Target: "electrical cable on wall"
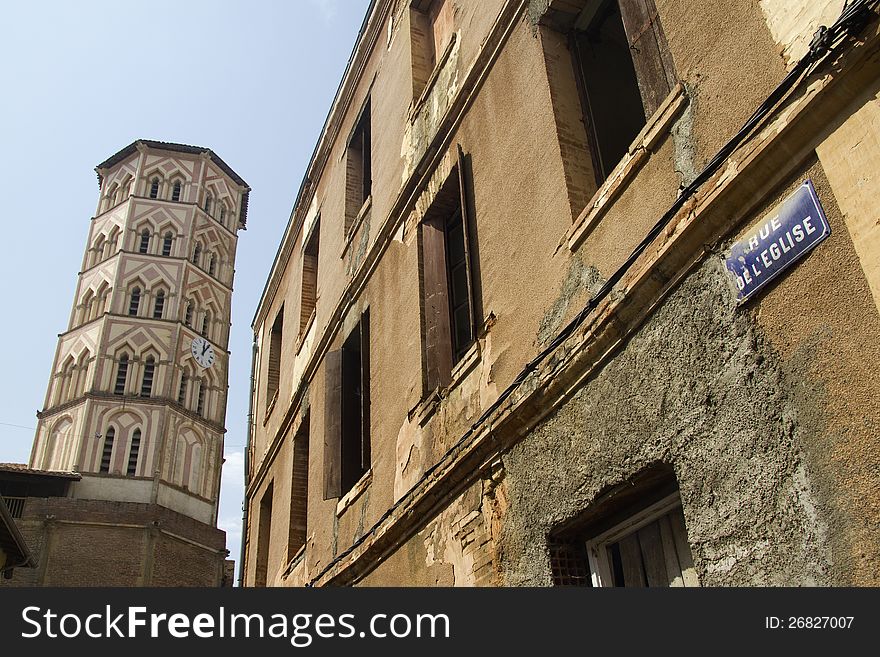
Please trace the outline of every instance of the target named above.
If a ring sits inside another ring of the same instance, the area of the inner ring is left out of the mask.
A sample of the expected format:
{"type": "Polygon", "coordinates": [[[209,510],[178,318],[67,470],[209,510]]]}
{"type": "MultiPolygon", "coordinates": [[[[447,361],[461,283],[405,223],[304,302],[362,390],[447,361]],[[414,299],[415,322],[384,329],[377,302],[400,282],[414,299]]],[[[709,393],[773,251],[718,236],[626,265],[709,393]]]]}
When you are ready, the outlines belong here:
{"type": "Polygon", "coordinates": [[[525,366],[512,382],[443,456],[394,504],[382,516],[378,521],[349,547],[328,563],[306,586],[311,586],[351,553],[376,531],[403,504],[416,488],[426,480],[484,424],[491,416],[526,380],[539,364],[567,340],[608,295],[641,255],[699,189],[746,139],[758,125],[798,82],[811,66],[822,58],[841,40],[858,32],[868,19],[868,12],[877,6],[880,0],[854,0],[846,3],[839,17],[831,27],[821,26],[813,36],[807,52],[749,118],[740,129],[715,155],[695,179],[682,190],[674,203],[653,226],[624,262],[603,284],[587,304],[550,342],[547,346],[525,366]]]}

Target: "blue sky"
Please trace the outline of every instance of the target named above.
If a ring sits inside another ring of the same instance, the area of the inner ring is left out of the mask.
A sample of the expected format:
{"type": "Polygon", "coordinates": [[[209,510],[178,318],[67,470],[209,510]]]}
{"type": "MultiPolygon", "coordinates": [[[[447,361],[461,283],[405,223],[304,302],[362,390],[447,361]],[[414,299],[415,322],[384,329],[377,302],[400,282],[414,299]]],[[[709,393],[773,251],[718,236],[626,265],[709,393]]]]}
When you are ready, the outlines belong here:
{"type": "Polygon", "coordinates": [[[0,51],[4,65],[0,70],[0,175],[5,191],[3,208],[5,255],[0,261],[4,313],[0,337],[0,462],[27,462],[36,424],[35,412],[42,408],[58,334],[66,329],[90,220],[99,198],[94,166],[138,138],[193,144],[213,149],[252,186],[247,230],[240,233],[233,298],[229,403],[220,520],[233,559],[239,559],[243,463],[252,336],[250,324],[303,175],[363,19],[369,0],[205,0],[133,2],[35,0],[5,4],[0,51]]]}

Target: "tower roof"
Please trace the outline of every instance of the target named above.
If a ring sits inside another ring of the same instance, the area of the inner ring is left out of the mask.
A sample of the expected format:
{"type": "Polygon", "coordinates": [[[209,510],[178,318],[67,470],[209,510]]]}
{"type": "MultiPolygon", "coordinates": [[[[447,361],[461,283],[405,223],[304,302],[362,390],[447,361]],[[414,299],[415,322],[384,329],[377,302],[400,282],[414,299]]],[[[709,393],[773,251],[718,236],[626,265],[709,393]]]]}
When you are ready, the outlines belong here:
{"type": "Polygon", "coordinates": [[[103,182],[102,171],[111,167],[128,157],[136,151],[139,143],[149,148],[196,155],[206,153],[214,163],[236,183],[246,188],[243,199],[240,223],[243,228],[246,224],[247,204],[250,187],[240,176],[211,149],[203,147],[184,144],[143,139],[138,139],[122,149],[95,167],[98,177],[99,187],[103,182]]]}

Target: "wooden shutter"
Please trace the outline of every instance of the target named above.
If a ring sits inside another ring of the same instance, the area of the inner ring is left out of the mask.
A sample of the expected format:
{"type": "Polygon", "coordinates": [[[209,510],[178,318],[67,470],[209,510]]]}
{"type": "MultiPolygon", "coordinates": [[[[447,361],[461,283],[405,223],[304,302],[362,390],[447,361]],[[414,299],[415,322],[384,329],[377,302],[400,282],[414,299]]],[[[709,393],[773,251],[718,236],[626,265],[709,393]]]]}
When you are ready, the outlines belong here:
{"type": "Polygon", "coordinates": [[[369,309],[362,314],[360,330],[361,344],[360,354],[361,358],[361,469],[365,473],[371,466],[371,446],[370,395],[370,332],[369,309]]]}
{"type": "Polygon", "coordinates": [[[445,228],[442,220],[424,221],[421,226],[422,243],[425,331],[426,369],[426,390],[430,392],[447,384],[452,366],[452,354],[446,264],[445,239],[445,228]]]}
{"type": "Polygon", "coordinates": [[[462,147],[458,143],[458,164],[457,168],[460,198],[460,206],[462,218],[468,289],[469,322],[471,331],[470,337],[472,342],[477,333],[474,297],[474,283],[471,236],[473,227],[468,207],[468,199],[466,179],[465,157],[462,147]]]}
{"type": "Polygon", "coordinates": [[[671,55],[657,13],[654,0],[619,0],[621,14],[637,77],[646,117],[652,116],[677,82],[671,55]]]}
{"type": "Polygon", "coordinates": [[[342,402],[342,350],[336,350],[327,353],[324,360],[325,368],[324,444],[324,500],[338,498],[341,494],[341,424],[342,402]]]}

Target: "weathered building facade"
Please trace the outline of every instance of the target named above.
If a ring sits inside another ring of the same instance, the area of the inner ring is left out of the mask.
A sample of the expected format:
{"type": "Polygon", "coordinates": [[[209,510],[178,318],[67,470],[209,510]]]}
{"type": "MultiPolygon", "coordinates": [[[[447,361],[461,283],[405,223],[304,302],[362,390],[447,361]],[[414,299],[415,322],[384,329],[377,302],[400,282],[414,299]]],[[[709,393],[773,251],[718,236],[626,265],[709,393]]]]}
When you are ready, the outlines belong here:
{"type": "Polygon", "coordinates": [[[851,20],[814,40],[819,25],[834,25],[845,3],[771,0],[682,3],[674,0],[375,0],[370,7],[304,180],[256,315],[243,572],[244,585],[877,585],[880,562],[880,402],[876,363],[880,346],[880,278],[874,178],[880,159],[880,28],[874,3],[850,3],[851,20]],[[799,227],[784,231],[784,201],[809,189],[831,232],[808,252],[798,245],[820,225],[818,215],[796,215],[799,227]],[[773,280],[745,301],[742,289],[760,275],[730,256],[739,242],[764,259],[773,280]],[[782,251],[800,257],[782,272],[782,251]]]}
{"type": "Polygon", "coordinates": [[[249,186],[210,149],[139,139],[98,166],[99,202],[90,228],[68,328],[60,334],[44,406],[40,414],[28,470],[0,483],[23,501],[19,522],[40,549],[35,551],[36,572],[21,572],[22,583],[56,585],[219,585],[224,577],[225,535],[217,526],[228,381],[228,344],[237,231],[245,227],[249,186]],[[31,491],[30,483],[65,472],[78,473],[64,492],[31,491]]]}

